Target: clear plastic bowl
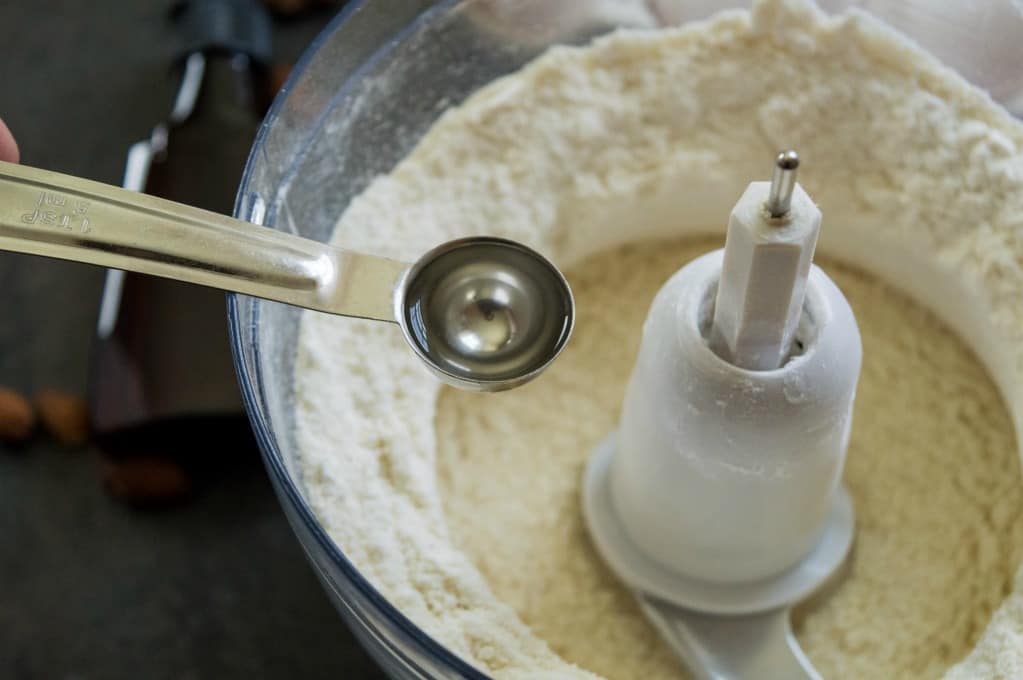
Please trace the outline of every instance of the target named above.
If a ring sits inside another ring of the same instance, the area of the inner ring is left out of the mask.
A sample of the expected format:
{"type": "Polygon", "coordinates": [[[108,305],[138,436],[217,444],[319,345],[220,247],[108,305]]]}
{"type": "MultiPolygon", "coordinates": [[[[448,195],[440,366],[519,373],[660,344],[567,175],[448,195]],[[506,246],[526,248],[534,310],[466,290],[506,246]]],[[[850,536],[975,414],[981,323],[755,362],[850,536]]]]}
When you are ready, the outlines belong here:
{"type": "MultiPolygon", "coordinates": [[[[314,42],[279,95],[260,130],[239,190],[236,216],[325,242],[348,203],[378,174],[388,172],[408,152],[442,112],[493,79],[516,70],[554,43],[581,43],[621,25],[675,24],[704,18],[723,7],[748,5],[694,0],[446,0],[436,3],[407,0],[352,1],[314,42]]],[[[285,305],[241,296],[229,296],[229,320],[237,372],[250,420],[260,443],[267,469],[286,514],[334,605],[370,653],[394,677],[486,677],[444,648],[397,610],[368,582],[322,529],[302,494],[300,473],[295,467],[292,373],[301,312],[285,305]]],[[[1020,6],[1011,0],[935,2],[825,0],[822,4],[830,12],[854,4],[878,16],[909,35],[1017,114],[1023,111],[1023,23],[1020,6]]]]}

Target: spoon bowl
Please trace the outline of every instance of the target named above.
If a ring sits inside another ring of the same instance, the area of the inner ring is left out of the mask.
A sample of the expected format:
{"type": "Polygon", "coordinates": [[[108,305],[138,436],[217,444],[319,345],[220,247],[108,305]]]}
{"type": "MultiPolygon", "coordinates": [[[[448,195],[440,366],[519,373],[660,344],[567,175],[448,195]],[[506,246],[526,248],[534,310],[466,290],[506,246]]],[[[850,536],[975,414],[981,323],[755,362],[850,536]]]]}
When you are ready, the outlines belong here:
{"type": "Polygon", "coordinates": [[[574,303],[570,287],[558,269],[539,253],[518,243],[494,237],[479,237],[454,240],[431,250],[410,267],[399,286],[395,302],[395,317],[412,349],[440,379],[459,388],[481,391],[499,391],[516,387],[536,377],[561,353],[570,336],[574,321],[574,303]]]}

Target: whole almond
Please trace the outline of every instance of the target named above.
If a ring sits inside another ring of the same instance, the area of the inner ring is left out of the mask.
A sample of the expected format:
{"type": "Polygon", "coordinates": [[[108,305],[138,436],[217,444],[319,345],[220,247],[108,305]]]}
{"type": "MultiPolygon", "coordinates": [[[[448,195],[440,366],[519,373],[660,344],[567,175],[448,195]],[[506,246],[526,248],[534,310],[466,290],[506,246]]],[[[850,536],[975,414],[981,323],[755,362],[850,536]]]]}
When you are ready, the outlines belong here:
{"type": "Polygon", "coordinates": [[[183,468],[173,459],[161,456],[143,455],[114,460],[106,460],[104,468],[104,484],[110,495],[131,505],[150,507],[170,504],[183,498],[190,490],[191,480],[183,468]]]}
{"type": "Polygon", "coordinates": [[[55,389],[44,389],[36,393],[33,402],[43,427],[59,443],[69,446],[78,446],[88,441],[91,429],[87,402],[79,396],[55,389]]]}
{"type": "Polygon", "coordinates": [[[9,443],[22,443],[30,437],[36,424],[36,418],[32,407],[28,400],[21,394],[8,388],[0,387],[0,440],[9,443]]]}

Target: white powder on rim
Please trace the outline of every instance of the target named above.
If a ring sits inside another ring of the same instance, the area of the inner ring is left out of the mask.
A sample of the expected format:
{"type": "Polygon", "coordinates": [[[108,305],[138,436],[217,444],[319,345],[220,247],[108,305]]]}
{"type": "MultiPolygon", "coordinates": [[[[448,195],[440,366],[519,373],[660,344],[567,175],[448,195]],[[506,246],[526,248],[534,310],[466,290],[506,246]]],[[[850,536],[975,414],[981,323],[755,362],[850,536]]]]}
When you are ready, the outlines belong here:
{"type": "MultiPolygon", "coordinates": [[[[1010,401],[1015,422],[1023,422],[1023,322],[1020,318],[1023,244],[1023,127],[952,73],[865,16],[825,17],[807,4],[776,0],[682,29],[614,34],[585,48],[555,48],[519,73],[492,84],[442,118],[393,174],[378,179],[347,209],[334,238],[347,246],[411,259],[438,242],[463,235],[488,233],[524,241],[551,255],[564,268],[620,242],[721,231],[734,199],[779,147],[797,147],[807,162],[804,184],[825,212],[822,248],[885,275],[924,301],[957,330],[975,329],[969,339],[1010,401]]],[[[437,469],[439,387],[405,347],[395,327],[305,313],[296,365],[297,437],[305,491],[327,531],[370,580],[416,623],[471,663],[504,677],[585,674],[530,630],[511,606],[500,601],[469,555],[458,548],[442,504],[437,469]]],[[[1020,635],[1019,601],[1009,600],[960,671],[964,676],[1023,673],[1020,660],[1007,649],[1020,635]]],[[[874,640],[858,627],[842,645],[865,654],[874,640]]],[[[977,546],[978,556],[1002,550],[995,536],[977,546]]],[[[554,405],[570,423],[572,403],[554,405]]],[[[991,526],[1009,526],[1015,518],[998,516],[991,526]]],[[[809,616],[804,640],[814,635],[814,614],[809,616]]],[[[1005,506],[981,504],[985,512],[1004,512],[1005,506]]],[[[857,503],[884,503],[886,499],[869,497],[857,503]]],[[[913,332],[898,336],[912,346],[913,332]]]]}

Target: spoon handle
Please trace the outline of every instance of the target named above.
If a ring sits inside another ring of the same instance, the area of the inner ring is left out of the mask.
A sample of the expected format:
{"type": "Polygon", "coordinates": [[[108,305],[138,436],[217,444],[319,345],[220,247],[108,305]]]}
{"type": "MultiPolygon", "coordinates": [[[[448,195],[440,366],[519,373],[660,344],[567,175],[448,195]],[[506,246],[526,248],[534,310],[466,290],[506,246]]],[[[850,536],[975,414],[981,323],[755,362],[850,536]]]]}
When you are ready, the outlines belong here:
{"type": "Polygon", "coordinates": [[[754,680],[759,679],[822,680],[801,649],[791,630],[790,610],[786,608],[753,615],[733,616],[706,615],[684,610],[642,594],[637,594],[641,609],[658,630],[662,637],[699,680],[754,680]]]}
{"type": "Polygon", "coordinates": [[[170,278],[340,315],[394,322],[394,291],[408,265],[399,261],[347,251],[197,208],[60,173],[0,162],[0,250],[64,259],[170,278]]]}

